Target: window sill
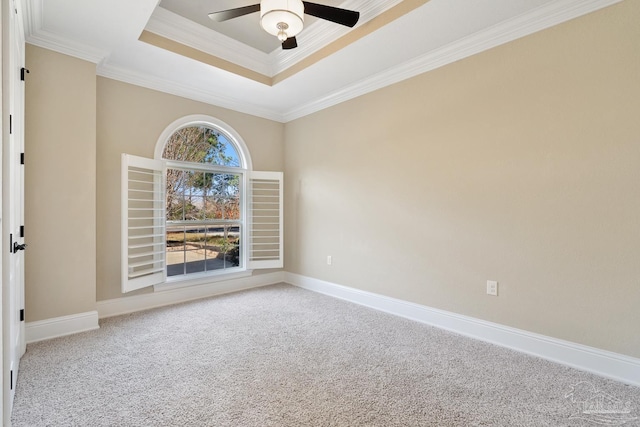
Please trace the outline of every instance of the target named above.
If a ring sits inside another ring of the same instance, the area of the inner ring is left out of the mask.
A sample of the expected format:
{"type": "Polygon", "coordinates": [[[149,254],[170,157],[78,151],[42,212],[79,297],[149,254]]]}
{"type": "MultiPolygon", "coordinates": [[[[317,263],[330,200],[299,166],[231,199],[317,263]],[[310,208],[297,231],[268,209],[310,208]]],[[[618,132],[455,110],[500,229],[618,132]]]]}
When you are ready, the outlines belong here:
{"type": "Polygon", "coordinates": [[[239,269],[229,269],[233,271],[216,274],[207,273],[203,274],[189,275],[193,277],[183,278],[168,278],[166,282],[158,285],[154,285],[154,292],[164,291],[200,285],[208,284],[253,276],[252,275],[253,270],[243,269],[237,268],[239,269]]]}

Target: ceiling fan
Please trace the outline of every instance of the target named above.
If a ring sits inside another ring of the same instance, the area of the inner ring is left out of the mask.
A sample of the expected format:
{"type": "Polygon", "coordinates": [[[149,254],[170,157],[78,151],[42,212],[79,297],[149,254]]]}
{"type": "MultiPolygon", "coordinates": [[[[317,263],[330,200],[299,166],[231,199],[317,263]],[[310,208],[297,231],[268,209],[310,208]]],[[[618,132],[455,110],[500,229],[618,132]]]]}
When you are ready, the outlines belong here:
{"type": "Polygon", "coordinates": [[[209,18],[217,22],[221,22],[260,11],[260,22],[263,29],[267,32],[277,37],[282,43],[282,49],[292,49],[297,47],[296,35],[303,29],[305,14],[350,27],[354,26],[359,18],[359,12],[298,0],[262,0],[259,4],[251,5],[238,8],[215,12],[208,14],[209,18]]]}

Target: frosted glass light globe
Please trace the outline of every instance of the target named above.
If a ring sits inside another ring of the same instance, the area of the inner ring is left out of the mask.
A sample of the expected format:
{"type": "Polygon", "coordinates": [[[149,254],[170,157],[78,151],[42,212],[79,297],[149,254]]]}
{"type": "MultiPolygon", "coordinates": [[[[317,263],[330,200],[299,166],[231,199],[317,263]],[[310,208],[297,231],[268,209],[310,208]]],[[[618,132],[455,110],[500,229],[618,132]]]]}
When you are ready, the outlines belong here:
{"type": "Polygon", "coordinates": [[[276,36],[282,41],[295,36],[302,31],[304,23],[304,3],[300,0],[262,0],[260,6],[261,17],[260,22],[263,29],[270,34],[276,36]]]}

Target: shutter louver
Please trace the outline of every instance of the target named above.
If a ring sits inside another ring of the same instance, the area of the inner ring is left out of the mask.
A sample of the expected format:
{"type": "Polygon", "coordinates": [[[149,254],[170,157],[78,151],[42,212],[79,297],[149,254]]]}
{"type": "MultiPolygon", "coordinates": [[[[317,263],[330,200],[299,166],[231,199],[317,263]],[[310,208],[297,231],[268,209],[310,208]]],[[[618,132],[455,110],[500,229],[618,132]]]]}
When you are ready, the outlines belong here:
{"type": "Polygon", "coordinates": [[[249,176],[249,268],[283,268],[283,172],[251,172],[249,176]]]}
{"type": "Polygon", "coordinates": [[[122,159],[122,277],[121,284],[123,293],[165,282],[166,277],[165,258],[165,211],[164,188],[165,184],[164,165],[161,161],[123,154],[122,159]]]}

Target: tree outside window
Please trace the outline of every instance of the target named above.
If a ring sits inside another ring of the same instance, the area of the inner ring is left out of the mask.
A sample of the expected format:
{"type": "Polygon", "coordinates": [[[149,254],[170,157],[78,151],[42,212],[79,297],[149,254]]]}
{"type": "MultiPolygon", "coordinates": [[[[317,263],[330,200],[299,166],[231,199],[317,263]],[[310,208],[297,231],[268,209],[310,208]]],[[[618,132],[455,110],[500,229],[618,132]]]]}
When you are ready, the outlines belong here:
{"type": "Polygon", "coordinates": [[[240,266],[240,234],[242,226],[241,203],[241,172],[234,173],[232,169],[241,167],[236,147],[220,132],[206,126],[189,126],[178,130],[169,138],[163,153],[163,158],[172,161],[173,167],[168,167],[166,177],[167,263],[167,274],[170,276],[203,272],[240,266]]]}

